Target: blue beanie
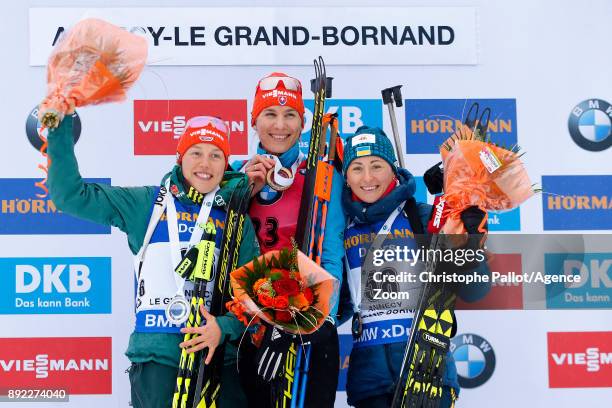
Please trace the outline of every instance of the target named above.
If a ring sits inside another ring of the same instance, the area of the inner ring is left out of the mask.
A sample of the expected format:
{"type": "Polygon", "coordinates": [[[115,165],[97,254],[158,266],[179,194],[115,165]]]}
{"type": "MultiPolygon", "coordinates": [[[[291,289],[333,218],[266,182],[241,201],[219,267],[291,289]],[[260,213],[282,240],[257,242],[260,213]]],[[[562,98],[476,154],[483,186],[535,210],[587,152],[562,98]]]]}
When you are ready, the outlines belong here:
{"type": "Polygon", "coordinates": [[[355,134],[347,139],[344,149],[343,166],[343,173],[345,176],[350,163],[355,159],[360,157],[373,156],[380,157],[389,163],[394,173],[397,174],[397,168],[398,164],[393,146],[382,129],[375,127],[361,126],[357,130],[355,134]]]}

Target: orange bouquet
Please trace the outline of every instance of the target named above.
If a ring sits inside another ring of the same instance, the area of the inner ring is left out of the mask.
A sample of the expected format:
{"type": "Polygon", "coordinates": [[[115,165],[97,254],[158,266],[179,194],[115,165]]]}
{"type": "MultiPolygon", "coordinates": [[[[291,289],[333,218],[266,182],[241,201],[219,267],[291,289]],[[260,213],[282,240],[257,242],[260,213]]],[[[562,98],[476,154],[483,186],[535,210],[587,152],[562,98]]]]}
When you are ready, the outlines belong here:
{"type": "MultiPolygon", "coordinates": [[[[47,66],[47,95],[39,106],[38,117],[42,125],[38,135],[43,143],[40,149],[42,155],[46,157],[47,140],[43,135],[44,128],[56,128],[67,113],[72,111],[76,107],[125,100],[127,91],[136,82],[144,67],[147,56],[147,43],[145,39],[102,20],[90,18],[81,21],[73,27],[52,51],[47,66]]],[[[37,197],[47,197],[46,178],[34,184],[45,192],[37,197]]],[[[38,167],[46,173],[51,164],[49,159],[46,166],[39,163],[38,167]]]]}
{"type": "Polygon", "coordinates": [[[462,234],[466,232],[460,217],[462,211],[471,206],[477,206],[483,211],[506,211],[517,207],[534,194],[533,186],[523,165],[520,160],[519,147],[515,146],[509,149],[498,146],[466,125],[462,125],[440,148],[444,169],[444,196],[448,210],[447,220],[441,231],[446,234],[462,234]]]}
{"type": "Polygon", "coordinates": [[[232,312],[248,326],[249,322],[242,313],[250,314],[254,319],[259,318],[288,332],[296,334],[310,334],[317,330],[324,322],[336,300],[338,281],[295,247],[290,250],[286,248],[266,253],[231,273],[230,277],[234,300],[228,303],[228,309],[232,312]]]}
{"type": "Polygon", "coordinates": [[[72,28],[53,50],[49,58],[47,69],[47,95],[39,107],[39,118],[43,126],[47,128],[57,127],[66,113],[79,106],[124,100],[128,89],[135,83],[144,67],[147,56],[147,43],[145,39],[107,22],[97,19],[90,18],[81,21],[72,28]]]}

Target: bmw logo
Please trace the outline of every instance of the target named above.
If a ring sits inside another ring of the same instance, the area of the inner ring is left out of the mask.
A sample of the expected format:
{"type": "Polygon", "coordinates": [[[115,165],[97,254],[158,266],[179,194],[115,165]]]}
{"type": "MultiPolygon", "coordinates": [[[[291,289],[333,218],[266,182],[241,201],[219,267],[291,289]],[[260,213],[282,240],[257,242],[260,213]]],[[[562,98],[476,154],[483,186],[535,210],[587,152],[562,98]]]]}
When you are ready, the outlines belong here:
{"type": "MultiPolygon", "coordinates": [[[[42,126],[38,119],[38,106],[36,106],[28,115],[26,122],[26,134],[30,143],[36,150],[40,150],[43,144],[43,143],[39,136],[39,132],[42,126]]],[[[81,122],[78,113],[75,111],[73,115],[73,133],[74,143],[76,143],[79,139],[81,131],[81,122]]],[[[43,132],[43,137],[47,137],[48,130],[46,128],[43,132]]]]}
{"type": "Polygon", "coordinates": [[[452,339],[450,348],[456,363],[459,384],[463,388],[475,388],[482,385],[491,378],[495,368],[496,361],[494,352],[492,346],[482,337],[475,334],[468,333],[457,335],[452,339]]]}
{"type": "Polygon", "coordinates": [[[612,146],[612,105],[605,101],[598,99],[590,99],[582,102],[573,108],[568,121],[568,126],[570,134],[575,143],[582,148],[589,151],[602,151],[612,146]]]}

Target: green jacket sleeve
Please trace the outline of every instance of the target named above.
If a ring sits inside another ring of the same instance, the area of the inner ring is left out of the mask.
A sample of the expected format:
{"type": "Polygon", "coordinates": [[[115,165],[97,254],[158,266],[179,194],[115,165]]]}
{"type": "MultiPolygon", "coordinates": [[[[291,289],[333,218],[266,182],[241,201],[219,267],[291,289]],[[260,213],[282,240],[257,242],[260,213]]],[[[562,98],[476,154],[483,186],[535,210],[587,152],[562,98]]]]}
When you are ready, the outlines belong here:
{"type": "MultiPolygon", "coordinates": [[[[241,266],[253,260],[253,257],[259,256],[260,250],[251,219],[247,217],[242,241],[239,254],[238,266],[241,266]]],[[[242,322],[237,319],[233,313],[229,312],[217,318],[217,322],[221,330],[222,335],[221,336],[222,341],[235,341],[240,338],[246,329],[242,322]]]]}
{"type": "Polygon", "coordinates": [[[48,154],[52,164],[49,166],[48,183],[51,198],[58,209],[74,216],[106,225],[115,226],[128,235],[128,241],[131,251],[136,254],[142,244],[147,227],[156,187],[134,187],[124,188],[95,183],[85,183],[80,174],[76,157],[74,153],[73,132],[73,122],[71,116],[66,116],[57,129],[50,129],[48,137],[48,154]]]}

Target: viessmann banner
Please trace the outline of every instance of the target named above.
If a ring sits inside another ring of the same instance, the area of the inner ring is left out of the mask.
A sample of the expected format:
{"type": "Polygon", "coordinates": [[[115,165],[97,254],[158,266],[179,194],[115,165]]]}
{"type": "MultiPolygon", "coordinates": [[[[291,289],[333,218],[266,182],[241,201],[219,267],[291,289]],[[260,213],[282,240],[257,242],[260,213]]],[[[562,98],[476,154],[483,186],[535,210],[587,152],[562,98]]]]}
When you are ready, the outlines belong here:
{"type": "Polygon", "coordinates": [[[328,65],[372,65],[477,64],[477,15],[475,7],[328,7],[324,8],[308,7],[228,7],[224,8],[33,8],[29,10],[30,65],[37,66],[46,65],[52,47],[72,25],[81,19],[91,17],[104,19],[146,38],[149,43],[149,65],[311,65],[314,57],[322,55],[328,65]]]}

